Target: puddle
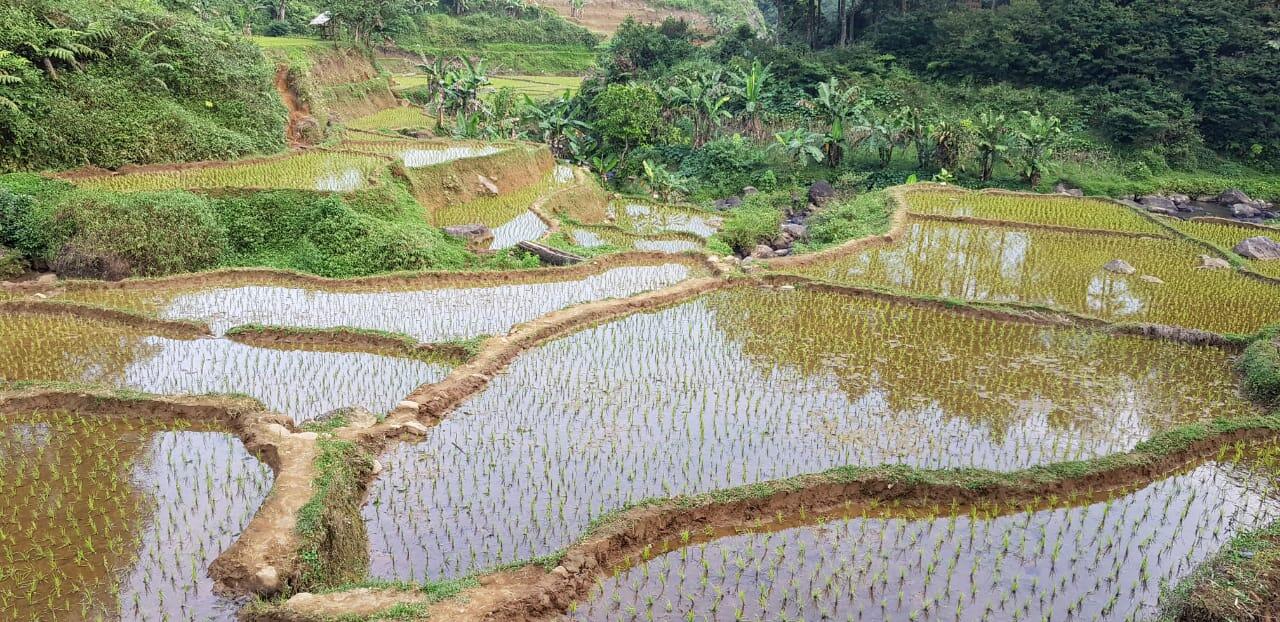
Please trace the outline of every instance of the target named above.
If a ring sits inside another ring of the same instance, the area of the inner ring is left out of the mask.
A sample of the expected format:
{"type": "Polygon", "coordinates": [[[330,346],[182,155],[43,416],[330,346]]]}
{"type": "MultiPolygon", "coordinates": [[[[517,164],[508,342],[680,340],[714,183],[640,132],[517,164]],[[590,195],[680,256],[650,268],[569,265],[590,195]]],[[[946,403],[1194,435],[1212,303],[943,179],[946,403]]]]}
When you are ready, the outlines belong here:
{"type": "Polygon", "coordinates": [[[226,433],[186,430],[179,426],[100,418],[84,418],[63,414],[33,416],[27,421],[0,422],[0,452],[3,477],[0,489],[11,502],[0,507],[0,523],[7,537],[0,544],[7,561],[0,573],[0,596],[11,619],[234,620],[243,600],[217,597],[206,571],[215,558],[233,543],[267,495],[274,479],[270,470],[247,453],[239,440],[226,433]],[[37,444],[22,430],[43,429],[37,444]]]}
{"type": "Polygon", "coordinates": [[[909,222],[902,238],[891,246],[877,248],[796,270],[803,274],[840,283],[882,286],[913,293],[987,302],[1013,302],[1051,306],[1114,321],[1163,323],[1218,332],[1251,333],[1280,318],[1280,286],[1264,283],[1228,270],[1196,270],[1203,249],[1184,241],[1129,238],[932,222],[909,222]],[[1113,259],[1123,259],[1139,271],[1126,276],[1101,269],[1113,259]],[[1143,275],[1154,276],[1164,283],[1143,281],[1143,275]]]}
{"type": "Polygon", "coordinates": [[[698,493],[850,465],[903,464],[929,468],[970,467],[1006,470],[1125,451],[1157,430],[1227,414],[1246,414],[1256,410],[1238,397],[1230,356],[1223,351],[1148,340],[978,320],[890,303],[806,292],[766,292],[745,289],[717,293],[657,313],[636,314],[527,351],[481,393],[462,405],[418,444],[398,446],[382,458],[387,473],[375,483],[364,511],[370,537],[373,578],[423,581],[454,577],[559,550],[581,534],[591,519],[646,498],[698,493]]]}
{"type": "Polygon", "coordinates": [[[730,536],[666,553],[599,583],[591,598],[567,618],[574,620],[633,619],[695,620],[945,620],[1126,620],[1154,618],[1163,590],[1183,578],[1238,533],[1260,527],[1280,518],[1280,498],[1262,496],[1266,484],[1228,464],[1206,464],[1185,475],[1162,480],[1134,493],[1101,503],[995,516],[936,509],[942,516],[922,519],[861,517],[772,532],[730,536]]]}

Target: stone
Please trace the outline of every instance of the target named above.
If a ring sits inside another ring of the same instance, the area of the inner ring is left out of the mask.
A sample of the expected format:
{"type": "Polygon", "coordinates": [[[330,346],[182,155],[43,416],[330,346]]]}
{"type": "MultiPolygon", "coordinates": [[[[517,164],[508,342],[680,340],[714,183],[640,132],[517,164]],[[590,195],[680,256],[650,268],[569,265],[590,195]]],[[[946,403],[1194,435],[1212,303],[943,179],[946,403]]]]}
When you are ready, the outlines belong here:
{"type": "Polygon", "coordinates": [[[302,432],[294,435],[295,438],[306,441],[313,441],[317,440],[319,435],[315,432],[309,432],[302,432]]]}
{"type": "Polygon", "coordinates": [[[749,196],[758,193],[758,189],[753,186],[747,186],[742,189],[742,194],[745,196],[749,196]]]}
{"type": "Polygon", "coordinates": [[[783,285],[778,288],[781,291],[793,291],[796,289],[794,285],[783,285]]]}
{"type": "Polygon", "coordinates": [[[1218,201],[1216,195],[1199,195],[1195,197],[1196,202],[1203,203],[1209,203],[1218,201]]]}
{"type": "Polygon", "coordinates": [[[499,189],[493,180],[481,174],[477,174],[477,179],[484,192],[492,196],[495,196],[499,194],[499,189]]]}
{"type": "Polygon", "coordinates": [[[271,436],[282,437],[289,437],[292,433],[288,428],[278,423],[272,423],[265,426],[264,429],[267,434],[271,436]]]}
{"type": "Polygon", "coordinates": [[[785,231],[781,231],[774,239],[770,245],[775,249],[780,249],[789,248],[795,240],[790,234],[785,231]]]}
{"type": "Polygon", "coordinates": [[[406,400],[397,403],[392,413],[394,415],[409,415],[416,416],[419,411],[420,406],[417,402],[406,400]]]}
{"type": "Polygon", "coordinates": [[[576,574],[582,570],[585,564],[586,556],[579,551],[574,551],[569,553],[564,557],[562,565],[569,573],[576,574]]]}
{"type": "Polygon", "coordinates": [[[36,283],[42,285],[51,285],[56,284],[58,278],[56,274],[50,273],[46,273],[41,275],[36,279],[36,283]]]}
{"type": "Polygon", "coordinates": [[[1148,212],[1165,215],[1173,215],[1177,213],[1177,208],[1168,208],[1156,206],[1143,206],[1148,212]]]}
{"type": "Polygon", "coordinates": [[[1261,215],[1261,211],[1252,205],[1243,203],[1239,203],[1231,206],[1231,212],[1234,217],[1239,218],[1256,218],[1261,215]]]}
{"type": "Polygon", "coordinates": [[[1084,193],[1081,189],[1068,186],[1068,185],[1062,182],[1060,182],[1054,185],[1054,193],[1078,197],[1083,197],[1084,193]]]}
{"type": "Polygon", "coordinates": [[[1251,198],[1241,190],[1233,188],[1223,192],[1216,197],[1217,202],[1229,205],[1243,203],[1248,204],[1252,202],[1251,198]]]}
{"type": "Polygon", "coordinates": [[[557,566],[550,573],[560,578],[568,578],[570,574],[568,570],[563,566],[557,566]]]}
{"type": "Polygon", "coordinates": [[[304,606],[308,604],[316,598],[312,593],[306,592],[301,592],[291,596],[285,604],[289,607],[293,607],[304,606]]]}
{"type": "Polygon", "coordinates": [[[470,224],[455,225],[447,226],[442,228],[443,232],[448,235],[465,240],[472,245],[487,245],[493,238],[492,230],[486,225],[479,223],[472,223],[470,224]]]}
{"type": "Polygon", "coordinates": [[[1172,194],[1167,197],[1176,204],[1180,206],[1184,204],[1189,203],[1191,199],[1188,195],[1182,194],[1172,194]]]}
{"type": "Polygon", "coordinates": [[[808,191],[809,200],[816,205],[821,206],[835,197],[836,192],[833,186],[829,183],[825,181],[818,181],[811,185],[808,191]]]}
{"type": "Polygon", "coordinates": [[[1112,273],[1128,275],[1136,273],[1138,271],[1132,265],[1125,261],[1120,259],[1115,259],[1105,264],[1103,269],[1112,273]]]}
{"type": "Polygon", "coordinates": [[[736,196],[731,196],[726,198],[718,200],[713,203],[713,207],[718,210],[725,211],[730,210],[739,206],[742,204],[742,199],[736,196]]]}
{"type": "Polygon", "coordinates": [[[428,428],[420,423],[413,421],[403,423],[400,427],[410,433],[416,436],[426,436],[428,432],[428,428]]]}
{"type": "Polygon", "coordinates": [[[761,244],[756,246],[750,254],[750,258],[757,259],[766,259],[774,257],[775,254],[773,249],[769,245],[761,244]]]}
{"type": "Polygon", "coordinates": [[[1243,240],[1234,247],[1234,252],[1246,258],[1262,261],[1271,261],[1280,260],[1280,242],[1266,236],[1257,236],[1243,240]]]}
{"type": "Polygon", "coordinates": [[[376,476],[380,474],[383,470],[383,466],[381,462],[376,459],[371,459],[371,467],[370,471],[371,475],[376,476]]]}
{"type": "Polygon", "coordinates": [[[782,257],[789,256],[792,252],[792,248],[783,248],[774,250],[774,257],[782,257]]]}
{"type": "Polygon", "coordinates": [[[795,240],[801,240],[807,238],[807,228],[804,224],[790,223],[786,223],[781,226],[781,229],[788,234],[795,240]]]}
{"type": "Polygon", "coordinates": [[[1138,199],[1138,203],[1149,209],[1154,207],[1166,210],[1175,210],[1176,206],[1175,202],[1168,198],[1156,195],[1147,195],[1138,199]]]}
{"type": "Polygon", "coordinates": [[[1141,275],[1139,278],[1143,281],[1154,284],[1164,284],[1165,282],[1157,276],[1151,275],[1141,275]]]}
{"type": "Polygon", "coordinates": [[[1230,263],[1221,258],[1204,255],[1199,255],[1200,264],[1196,267],[1197,269],[1214,270],[1227,270],[1231,269],[1230,263]]]}
{"type": "Polygon", "coordinates": [[[281,587],[280,579],[276,568],[272,566],[266,566],[257,571],[254,576],[256,591],[263,594],[272,594],[279,591],[281,587]]]}

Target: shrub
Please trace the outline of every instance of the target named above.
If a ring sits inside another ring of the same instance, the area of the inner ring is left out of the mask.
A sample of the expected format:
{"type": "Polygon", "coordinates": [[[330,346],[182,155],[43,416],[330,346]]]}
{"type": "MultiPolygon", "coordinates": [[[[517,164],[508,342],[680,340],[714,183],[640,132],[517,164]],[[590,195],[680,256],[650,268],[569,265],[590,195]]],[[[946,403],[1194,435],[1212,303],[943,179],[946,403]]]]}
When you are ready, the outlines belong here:
{"type": "Polygon", "coordinates": [[[1240,361],[1240,365],[1245,387],[1250,396],[1265,403],[1280,404],[1280,331],[1273,330],[1267,335],[1248,346],[1240,361]]]}
{"type": "Polygon", "coordinates": [[[855,198],[839,202],[820,211],[810,220],[808,229],[810,246],[817,247],[828,245],[881,233],[887,230],[890,220],[889,200],[885,192],[879,191],[861,195],[855,198]]]}
{"type": "Polygon", "coordinates": [[[53,266],[70,272],[68,276],[119,278],[126,276],[152,276],[201,270],[214,266],[226,248],[226,232],[218,221],[205,198],[186,192],[168,192],[119,194],[89,191],[77,191],[67,194],[58,204],[51,221],[52,233],[45,254],[53,266]]]}
{"type": "Polygon", "coordinates": [[[742,205],[730,212],[721,229],[714,237],[714,241],[726,245],[739,255],[749,254],[757,245],[773,239],[778,235],[783,216],[782,209],[790,199],[786,193],[758,193],[747,198],[742,205]]]}
{"type": "Polygon", "coordinates": [[[764,149],[739,135],[709,141],[701,148],[693,151],[682,163],[679,173],[683,176],[696,180],[703,194],[722,196],[738,193],[743,187],[754,184],[760,171],[766,164],[764,149]]]}
{"type": "Polygon", "coordinates": [[[652,139],[659,125],[661,106],[657,95],[652,88],[644,85],[630,85],[612,84],[595,97],[592,103],[597,118],[594,127],[603,140],[616,144],[626,151],[633,147],[648,144],[652,139]]]}

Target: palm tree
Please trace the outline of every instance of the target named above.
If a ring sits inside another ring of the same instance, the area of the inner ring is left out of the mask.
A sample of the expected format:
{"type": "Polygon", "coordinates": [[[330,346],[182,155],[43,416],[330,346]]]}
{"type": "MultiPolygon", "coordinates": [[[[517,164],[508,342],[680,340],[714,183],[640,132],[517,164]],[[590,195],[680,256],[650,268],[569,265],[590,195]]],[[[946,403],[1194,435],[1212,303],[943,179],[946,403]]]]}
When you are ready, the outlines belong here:
{"type": "Polygon", "coordinates": [[[755,138],[759,138],[762,132],[761,112],[765,90],[772,76],[769,65],[763,65],[757,58],[753,62],[749,71],[739,71],[734,75],[738,83],[736,90],[744,103],[744,112],[747,117],[747,133],[755,138]]]}

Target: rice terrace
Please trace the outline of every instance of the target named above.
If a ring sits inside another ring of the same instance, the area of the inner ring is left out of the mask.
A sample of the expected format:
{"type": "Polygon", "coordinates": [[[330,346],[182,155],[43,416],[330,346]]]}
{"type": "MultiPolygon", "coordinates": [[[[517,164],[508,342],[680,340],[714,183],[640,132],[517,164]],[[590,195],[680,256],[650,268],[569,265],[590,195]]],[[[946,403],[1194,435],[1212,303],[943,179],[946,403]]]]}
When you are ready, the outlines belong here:
{"type": "Polygon", "coordinates": [[[0,620],[29,621],[461,622],[1178,621],[1280,621],[1280,100],[1280,7],[1270,0],[911,0],[907,1],[523,0],[270,0],[0,0],[0,620]]]}

